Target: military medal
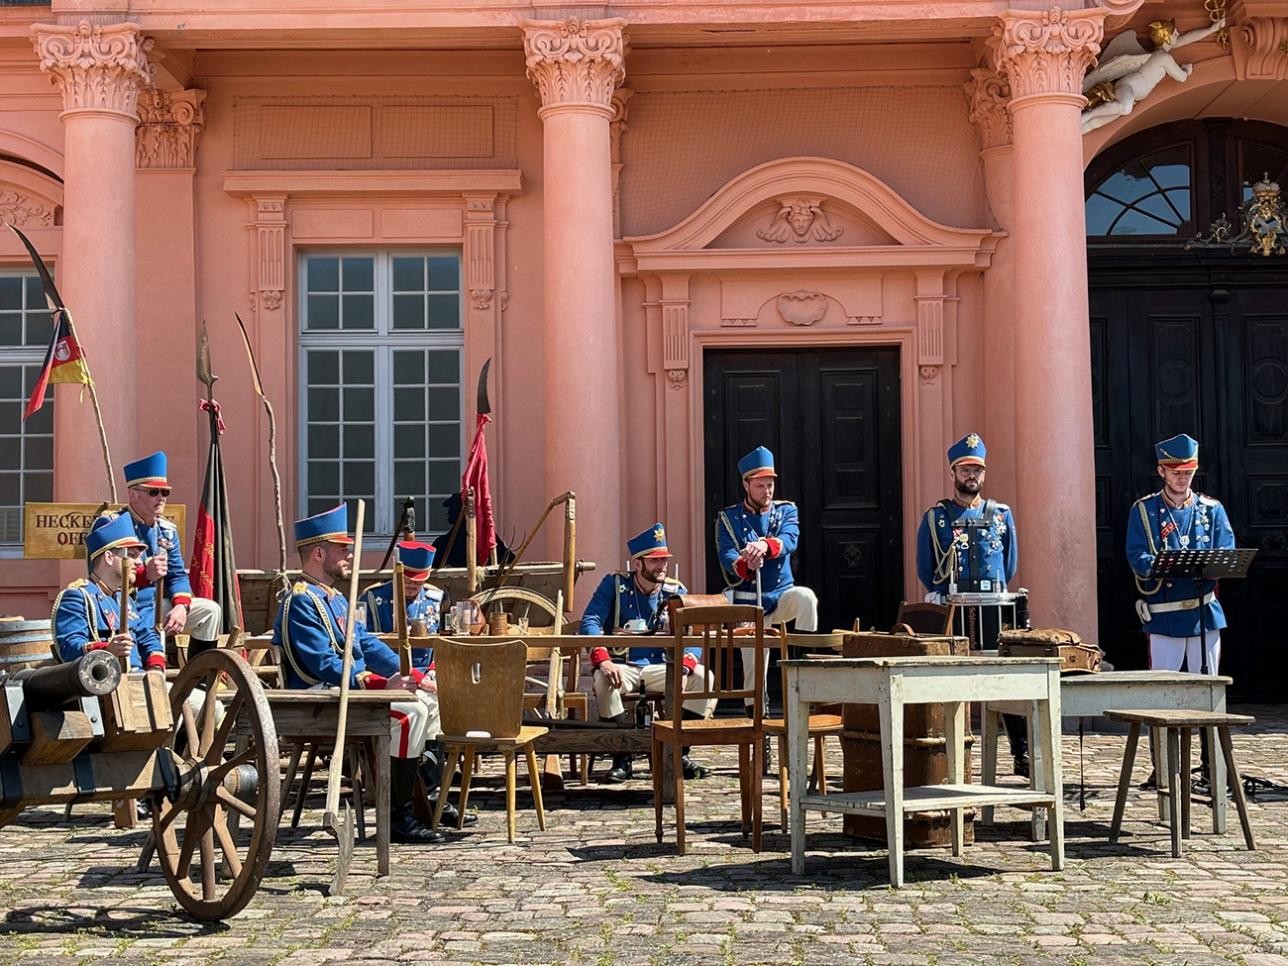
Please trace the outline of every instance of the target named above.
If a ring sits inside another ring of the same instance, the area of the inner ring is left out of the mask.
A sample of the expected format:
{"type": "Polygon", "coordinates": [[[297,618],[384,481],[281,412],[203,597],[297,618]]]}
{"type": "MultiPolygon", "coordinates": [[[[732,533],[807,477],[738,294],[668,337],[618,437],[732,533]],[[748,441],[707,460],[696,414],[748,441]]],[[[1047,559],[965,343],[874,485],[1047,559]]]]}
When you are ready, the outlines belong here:
{"type": "Polygon", "coordinates": [[[1188,534],[1184,534],[1179,537],[1180,548],[1187,548],[1190,542],[1190,538],[1188,534]]]}

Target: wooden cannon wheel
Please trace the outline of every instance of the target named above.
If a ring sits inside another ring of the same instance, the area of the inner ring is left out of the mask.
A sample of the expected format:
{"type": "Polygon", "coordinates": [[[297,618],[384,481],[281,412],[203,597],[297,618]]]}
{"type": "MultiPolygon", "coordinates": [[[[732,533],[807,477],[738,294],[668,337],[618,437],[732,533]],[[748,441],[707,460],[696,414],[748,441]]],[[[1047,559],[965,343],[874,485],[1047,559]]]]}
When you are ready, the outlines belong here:
{"type": "Polygon", "coordinates": [[[522,603],[530,606],[534,605],[537,611],[550,617],[549,623],[554,624],[556,616],[556,603],[539,592],[520,586],[508,586],[480,591],[467,599],[479,605],[484,612],[494,610],[513,611],[516,603],[522,603]]]}
{"type": "Polygon", "coordinates": [[[204,652],[186,663],[170,691],[174,725],[169,746],[179,764],[179,789],[173,800],[163,796],[153,800],[153,837],[164,876],[179,904],[197,919],[219,921],[242,910],[257,891],[272,853],[280,807],[280,760],[274,720],[257,675],[240,656],[224,648],[204,652]],[[223,720],[218,720],[218,707],[223,706],[223,720]]]}

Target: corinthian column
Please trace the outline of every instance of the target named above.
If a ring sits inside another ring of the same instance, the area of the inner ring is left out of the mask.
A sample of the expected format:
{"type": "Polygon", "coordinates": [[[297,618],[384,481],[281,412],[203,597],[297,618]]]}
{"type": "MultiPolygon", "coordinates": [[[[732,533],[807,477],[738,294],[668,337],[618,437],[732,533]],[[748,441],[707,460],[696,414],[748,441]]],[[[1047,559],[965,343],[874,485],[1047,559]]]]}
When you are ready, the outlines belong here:
{"type": "Polygon", "coordinates": [[[611,140],[612,94],[624,78],[624,20],[582,21],[572,18],[562,21],[523,21],[527,75],[539,91],[542,104],[538,112],[544,126],[543,177],[544,233],[544,340],[546,399],[546,485],[550,495],[570,488],[576,492],[581,506],[593,512],[594,526],[582,528],[585,555],[606,568],[623,556],[620,536],[623,442],[620,437],[620,340],[616,315],[611,140]]]}
{"type": "MultiPolygon", "coordinates": [[[[137,387],[135,361],[135,132],[139,91],[151,85],[152,68],[146,55],[152,44],[133,23],[98,25],[83,21],[75,25],[35,25],[32,31],[40,65],[62,92],[64,104],[64,213],[62,255],[56,268],[60,290],[74,317],[100,394],[108,436],[118,472],[122,462],[139,456],[134,394],[146,395],[146,387],[137,387]]],[[[97,462],[84,457],[100,447],[88,406],[71,405],[77,388],[62,386],[56,411],[55,495],[58,500],[97,500],[106,497],[107,489],[97,462]]]]}
{"type": "Polygon", "coordinates": [[[1034,618],[1040,625],[1070,628],[1095,639],[1097,616],[1095,489],[1081,125],[1081,80],[1099,51],[1105,10],[1070,11],[1054,8],[1046,12],[1010,12],[1002,16],[990,42],[996,65],[1010,85],[1013,138],[1013,202],[1010,216],[1015,276],[1015,389],[1017,480],[1017,525],[1022,546],[1020,580],[1031,589],[1034,618]]]}

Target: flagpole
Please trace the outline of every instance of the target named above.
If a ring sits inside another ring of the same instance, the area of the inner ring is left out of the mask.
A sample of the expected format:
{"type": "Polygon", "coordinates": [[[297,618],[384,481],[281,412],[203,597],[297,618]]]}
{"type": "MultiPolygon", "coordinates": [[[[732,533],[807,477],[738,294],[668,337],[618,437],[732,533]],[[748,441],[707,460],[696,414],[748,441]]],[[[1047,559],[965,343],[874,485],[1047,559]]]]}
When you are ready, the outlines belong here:
{"type": "MultiPolygon", "coordinates": [[[[57,310],[64,314],[70,331],[79,348],[86,372],[88,389],[95,418],[107,474],[112,504],[119,502],[113,466],[111,461],[109,444],[101,409],[95,385],[89,370],[88,356],[84,346],[76,335],[71,313],[64,308],[57,310]]],[[[54,323],[56,328],[57,323],[55,314],[54,323]]]]}

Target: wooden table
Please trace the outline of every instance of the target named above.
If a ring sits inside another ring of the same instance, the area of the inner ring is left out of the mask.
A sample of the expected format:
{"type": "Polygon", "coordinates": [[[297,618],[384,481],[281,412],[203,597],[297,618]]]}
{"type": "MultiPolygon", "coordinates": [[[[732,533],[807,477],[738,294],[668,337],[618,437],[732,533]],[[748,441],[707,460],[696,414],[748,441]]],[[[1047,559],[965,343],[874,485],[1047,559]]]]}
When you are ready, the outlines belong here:
{"type": "MultiPolygon", "coordinates": [[[[1111,709],[1210,711],[1224,713],[1226,709],[1226,689],[1233,681],[1229,676],[1199,675],[1175,671],[1112,671],[1063,676],[1061,680],[1061,703],[1063,715],[1073,717],[1095,717],[1111,709]]],[[[986,785],[995,782],[998,732],[996,712],[1026,714],[1025,707],[990,701],[981,714],[982,780],[986,785]]],[[[1215,729],[1209,729],[1213,827],[1215,833],[1222,834],[1226,831],[1228,798],[1225,764],[1219,753],[1215,729]]],[[[1165,776],[1162,742],[1155,741],[1154,760],[1156,776],[1165,776]]],[[[1160,794],[1158,798],[1159,820],[1166,820],[1166,797],[1160,794]]],[[[983,809],[982,822],[992,823],[992,807],[983,809]]]]}
{"type": "MultiPolygon", "coordinates": [[[[410,696],[404,691],[371,691],[351,690],[349,694],[349,704],[346,728],[347,739],[370,739],[374,744],[377,868],[379,877],[390,873],[390,704],[410,696]]],[[[334,742],[338,724],[339,704],[339,688],[312,690],[265,689],[280,743],[334,742]]],[[[283,789],[281,800],[285,804],[289,789],[283,789]]]]}
{"type": "Polygon", "coordinates": [[[1050,810],[1052,867],[1056,872],[1063,868],[1063,807],[1060,756],[1053,753],[1060,739],[1061,699],[1058,658],[996,658],[922,656],[860,659],[786,660],[787,693],[784,697],[788,725],[792,868],[796,875],[805,871],[805,810],[885,815],[891,885],[903,886],[903,827],[905,812],[945,809],[950,811],[953,855],[959,856],[963,847],[963,809],[998,804],[1025,804],[1050,810]],[[807,786],[808,738],[807,722],[811,704],[840,702],[876,704],[879,710],[883,758],[883,790],[823,795],[803,793],[807,786]],[[1035,756],[1031,789],[965,783],[966,702],[1023,701],[1039,722],[1034,748],[1046,752],[1035,756]],[[904,705],[935,702],[944,705],[948,782],[943,785],[903,787],[904,705]]]}

